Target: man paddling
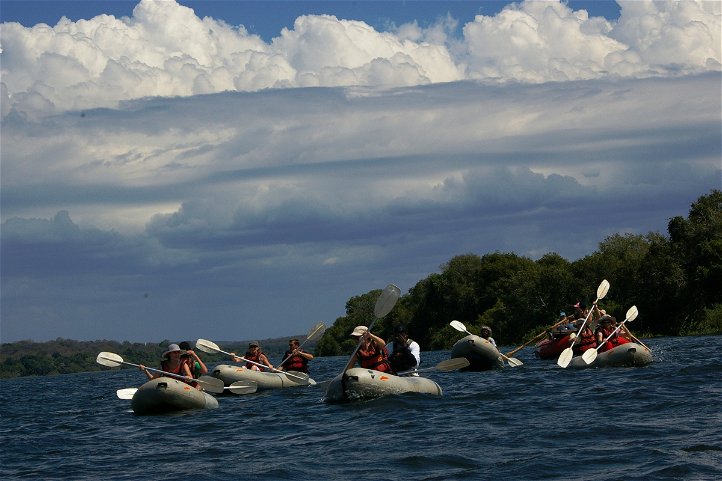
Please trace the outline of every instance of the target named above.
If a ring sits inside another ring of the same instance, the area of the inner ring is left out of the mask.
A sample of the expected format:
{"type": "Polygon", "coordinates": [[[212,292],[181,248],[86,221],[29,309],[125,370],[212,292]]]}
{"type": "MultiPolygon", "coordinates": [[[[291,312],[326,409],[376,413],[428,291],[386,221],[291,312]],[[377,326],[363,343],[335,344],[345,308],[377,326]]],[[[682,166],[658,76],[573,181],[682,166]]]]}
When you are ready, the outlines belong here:
{"type": "Polygon", "coordinates": [[[417,368],[420,364],[420,348],[417,342],[410,339],[406,329],[404,325],[397,325],[394,331],[394,337],[391,343],[387,344],[387,348],[389,353],[389,361],[395,373],[406,371],[417,368]]]}
{"type": "Polygon", "coordinates": [[[309,373],[308,366],[308,362],[314,359],[313,355],[302,350],[298,339],[291,339],[289,342],[289,349],[284,354],[282,362],[277,368],[284,371],[294,371],[298,372],[309,373]]]}

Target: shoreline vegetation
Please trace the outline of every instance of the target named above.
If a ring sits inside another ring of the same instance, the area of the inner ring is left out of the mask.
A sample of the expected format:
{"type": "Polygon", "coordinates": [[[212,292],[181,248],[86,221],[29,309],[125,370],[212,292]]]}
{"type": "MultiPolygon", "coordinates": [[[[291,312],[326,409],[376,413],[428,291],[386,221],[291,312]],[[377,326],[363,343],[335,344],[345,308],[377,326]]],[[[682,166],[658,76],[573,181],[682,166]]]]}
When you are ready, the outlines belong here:
{"type": "MultiPolygon", "coordinates": [[[[521,345],[555,323],[561,310],[571,314],[575,302],[592,303],[596,286],[605,278],[611,283],[610,291],[599,306],[620,320],[630,306],[637,305],[640,313],[632,328],[638,337],[704,335],[722,334],[722,237],[722,191],[714,189],[692,204],[687,218],[679,216],[669,219],[668,234],[614,234],[603,240],[596,252],[571,263],[554,252],[535,260],[510,253],[495,252],[480,256],[472,253],[455,256],[404,294],[390,314],[376,324],[375,333],[388,340],[396,325],[405,324],[412,338],[426,350],[448,350],[460,336],[448,323],[455,319],[462,321],[471,333],[478,333],[482,325],[490,326],[498,345],[521,345]]],[[[134,362],[156,366],[160,354],[171,341],[164,340],[159,343],[136,343],[112,341],[75,341],[61,338],[47,342],[20,341],[0,345],[0,378],[102,370],[94,361],[99,351],[115,352],[134,362]]],[[[305,347],[316,356],[348,355],[355,346],[349,335],[355,325],[369,325],[380,288],[347,300],[345,316],[337,318],[318,341],[309,342],[305,347]]],[[[304,339],[304,335],[262,340],[261,344],[272,363],[280,359],[290,338],[304,339]]],[[[249,342],[221,342],[228,352],[244,353],[249,342]]],[[[226,356],[202,354],[203,361],[213,363],[228,360],[226,356]]]]}

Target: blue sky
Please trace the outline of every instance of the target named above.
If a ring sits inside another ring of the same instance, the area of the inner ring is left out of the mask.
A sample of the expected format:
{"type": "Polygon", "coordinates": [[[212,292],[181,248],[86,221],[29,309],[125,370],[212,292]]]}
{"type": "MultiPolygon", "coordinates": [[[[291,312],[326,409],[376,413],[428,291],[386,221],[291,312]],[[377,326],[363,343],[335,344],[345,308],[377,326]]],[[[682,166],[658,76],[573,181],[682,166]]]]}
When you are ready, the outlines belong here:
{"type": "Polygon", "coordinates": [[[2,342],[61,338],[147,341],[194,339],[238,340],[302,334],[319,321],[334,323],[349,298],[394,282],[405,292],[457,254],[503,251],[536,258],[553,251],[572,261],[592,253],[609,234],[663,232],[671,216],[686,215],[692,202],[721,184],[721,3],[707,2],[599,2],[393,2],[380,10],[375,2],[182,2],[145,0],[137,2],[1,2],[0,218],[0,336],[2,342]]]}

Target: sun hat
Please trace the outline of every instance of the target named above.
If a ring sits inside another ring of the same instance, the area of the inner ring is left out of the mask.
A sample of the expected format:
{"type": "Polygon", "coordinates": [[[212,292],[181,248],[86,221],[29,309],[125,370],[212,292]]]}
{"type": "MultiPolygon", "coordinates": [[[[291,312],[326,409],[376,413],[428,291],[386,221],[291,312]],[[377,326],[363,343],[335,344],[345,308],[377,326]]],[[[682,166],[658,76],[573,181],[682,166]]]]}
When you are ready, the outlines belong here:
{"type": "Polygon", "coordinates": [[[359,325],[361,326],[356,326],[352,333],[351,332],[351,337],[355,337],[362,336],[365,332],[369,331],[367,326],[359,325]]]}
{"type": "Polygon", "coordinates": [[[172,352],[180,351],[181,350],[178,344],[172,343],[174,344],[169,344],[167,350],[163,353],[163,357],[165,357],[172,352]]]}

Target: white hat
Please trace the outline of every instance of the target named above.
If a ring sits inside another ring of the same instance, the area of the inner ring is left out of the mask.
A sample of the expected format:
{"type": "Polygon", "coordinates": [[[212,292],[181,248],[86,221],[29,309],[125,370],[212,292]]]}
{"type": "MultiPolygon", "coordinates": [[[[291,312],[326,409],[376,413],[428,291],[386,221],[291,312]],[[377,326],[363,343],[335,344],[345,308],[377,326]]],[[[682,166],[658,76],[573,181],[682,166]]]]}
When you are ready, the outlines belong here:
{"type": "Polygon", "coordinates": [[[181,350],[178,344],[169,344],[167,350],[163,353],[163,357],[166,357],[169,353],[179,351],[181,350]]]}
{"type": "Polygon", "coordinates": [[[366,326],[360,325],[361,326],[356,326],[354,330],[351,334],[352,337],[361,336],[366,332],[369,330],[366,326]]]}

